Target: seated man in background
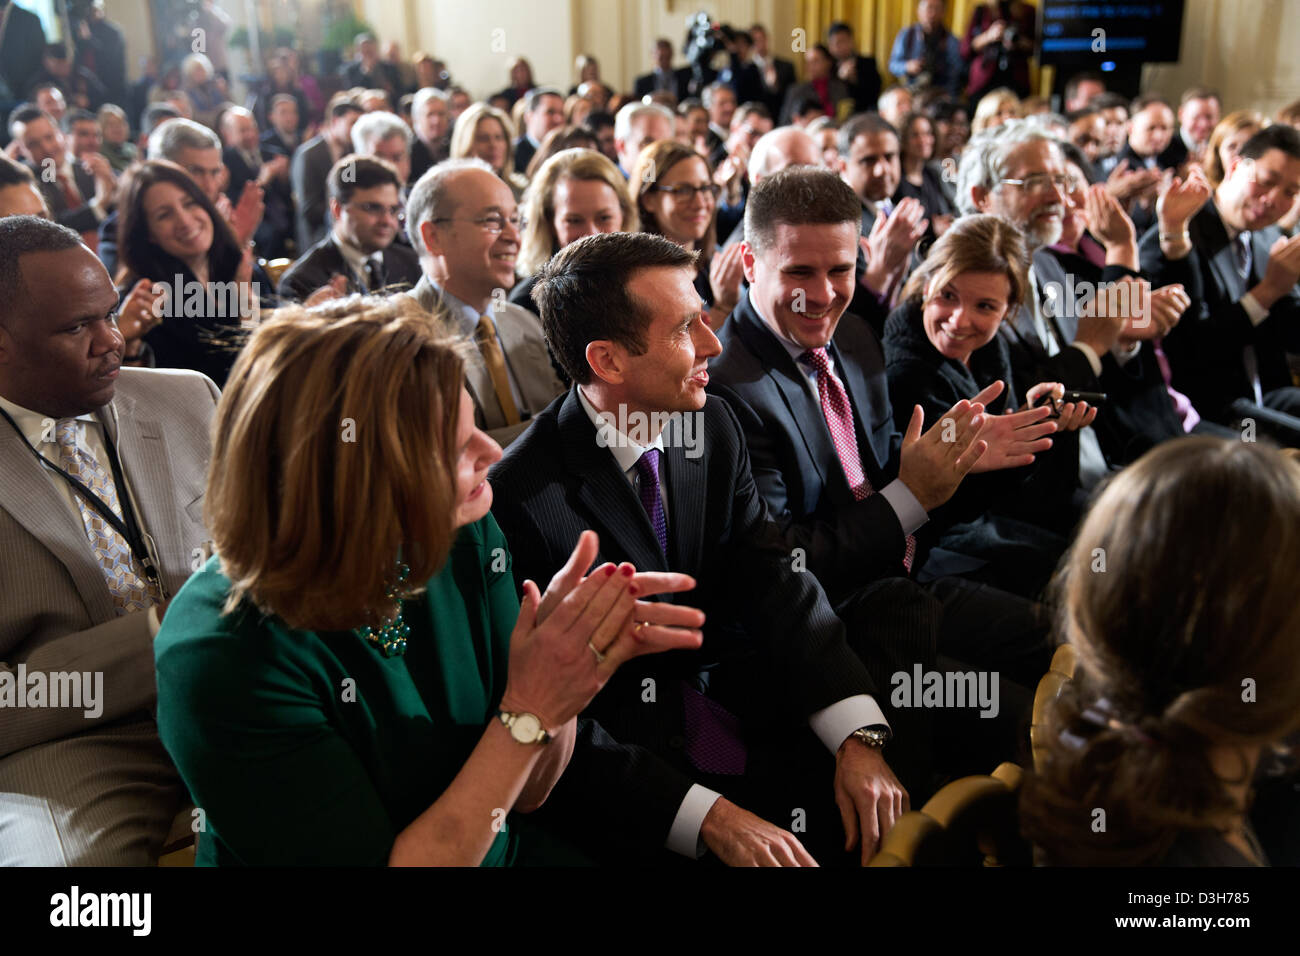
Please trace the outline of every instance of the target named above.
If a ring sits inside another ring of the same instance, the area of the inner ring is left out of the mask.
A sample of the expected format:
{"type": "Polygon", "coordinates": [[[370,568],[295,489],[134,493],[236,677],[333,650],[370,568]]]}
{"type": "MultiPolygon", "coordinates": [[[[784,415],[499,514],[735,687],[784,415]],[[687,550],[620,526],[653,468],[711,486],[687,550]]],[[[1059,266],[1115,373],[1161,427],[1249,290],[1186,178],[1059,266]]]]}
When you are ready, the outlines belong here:
{"type": "Polygon", "coordinates": [[[1300,238],[1284,238],[1276,224],[1300,196],[1300,131],[1280,123],[1260,131],[1244,143],[1213,195],[1201,171],[1193,170],[1184,182],[1177,180],[1160,202],[1158,223],[1140,241],[1141,264],[1157,287],[1180,282],[1193,299],[1186,318],[1167,336],[1163,346],[1171,365],[1174,387],[1188,395],[1202,417],[1229,425],[1249,417],[1290,445],[1300,442],[1300,389],[1293,386],[1286,353],[1300,353],[1300,238]]]}
{"type": "Polygon", "coordinates": [[[237,203],[251,182],[261,190],[264,202],[263,216],[253,235],[258,255],[264,258],[276,258],[285,254],[287,241],[291,238],[293,229],[292,202],[288,180],[289,160],[288,155],[272,153],[264,155],[257,123],[251,111],[241,107],[231,107],[223,114],[220,125],[224,145],[222,160],[229,174],[224,193],[231,203],[237,203]]]}
{"type": "Polygon", "coordinates": [[[372,156],[388,162],[395,168],[402,183],[403,194],[410,181],[412,132],[396,113],[377,111],[362,115],[351,128],[352,151],[359,156],[372,156]]]}
{"type": "Polygon", "coordinates": [[[350,129],[364,111],[345,92],[331,98],[320,133],[297,148],[291,161],[290,182],[295,212],[297,247],[302,252],[327,236],[329,228],[327,220],[328,210],[327,180],[334,163],[353,151],[350,129]]]}
{"type": "Polygon", "coordinates": [[[79,232],[92,249],[98,244],[97,231],[113,205],[116,179],[107,160],[97,154],[79,160],[73,155],[66,138],[53,117],[31,104],[16,109],[9,117],[10,134],[20,145],[20,153],[33,173],[50,212],[57,222],[79,232]]]}
{"type": "Polygon", "coordinates": [[[330,297],[355,293],[377,293],[392,287],[411,289],[422,276],[417,255],[407,246],[393,242],[400,230],[404,207],[400,198],[401,180],[391,163],[369,157],[349,156],[336,163],[329,176],[330,210],[333,225],[329,237],[305,252],[281,277],[278,291],[283,298],[301,302],[325,286],[330,297]]]}
{"type": "Polygon", "coordinates": [[[0,477],[6,492],[0,503],[0,654],[5,718],[0,723],[0,865],[153,865],[185,792],[158,738],[150,711],[155,701],[152,639],[172,598],[208,542],[201,517],[216,387],[193,372],[121,369],[124,341],[115,323],[118,295],[101,263],[69,230],[33,216],[0,219],[0,372],[0,477]],[[64,699],[32,699],[43,688],[63,688],[64,699]]]}
{"type": "Polygon", "coordinates": [[[448,313],[452,327],[474,341],[482,360],[467,367],[467,387],[475,403],[476,423],[503,447],[513,441],[563,388],[553,368],[538,319],[527,310],[506,300],[515,278],[515,264],[520,244],[519,214],[510,188],[481,159],[450,160],[431,169],[413,188],[407,208],[407,236],[418,251],[422,275],[412,294],[427,311],[448,313]]]}

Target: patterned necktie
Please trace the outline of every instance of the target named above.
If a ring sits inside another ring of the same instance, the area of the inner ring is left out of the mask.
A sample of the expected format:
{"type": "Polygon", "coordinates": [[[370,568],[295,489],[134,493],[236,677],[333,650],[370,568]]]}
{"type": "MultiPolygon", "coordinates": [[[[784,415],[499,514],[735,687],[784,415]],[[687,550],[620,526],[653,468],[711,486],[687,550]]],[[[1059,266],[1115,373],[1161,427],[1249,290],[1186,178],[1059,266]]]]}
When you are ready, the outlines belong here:
{"type": "Polygon", "coordinates": [[[638,489],[641,503],[650,521],[662,552],[667,556],[667,532],[666,517],[660,492],[659,468],[661,453],[657,448],[649,448],[637,461],[635,466],[640,478],[638,489]]]}
{"type": "MultiPolygon", "coordinates": [[[[74,497],[91,547],[119,614],[146,609],[162,599],[155,585],[148,580],[140,563],[121,534],[77,493],[74,497]]],[[[74,419],[60,419],[56,425],[56,441],[59,451],[60,466],[89,489],[119,517],[123,515],[113,478],[95,458],[77,446],[78,422],[74,419]]]]}
{"type": "MultiPolygon", "coordinates": [[[[852,409],[845,388],[831,372],[827,350],[823,347],[809,350],[800,355],[800,360],[815,369],[821,409],[844,473],[855,499],[863,500],[876,492],[863,470],[856,438],[852,409]]],[[[915,536],[907,535],[903,563],[909,573],[915,556],[915,536]]]]}
{"type": "Polygon", "coordinates": [[[384,289],[386,285],[386,279],[383,272],[382,264],[377,258],[367,257],[364,267],[368,293],[375,293],[384,289]]]}
{"type": "Polygon", "coordinates": [[[1252,257],[1249,232],[1241,232],[1233,243],[1236,263],[1238,272],[1242,279],[1248,281],[1251,274],[1252,257]]]}
{"type": "Polygon", "coordinates": [[[521,417],[512,395],[503,352],[497,337],[495,325],[491,317],[485,314],[481,317],[476,330],[476,338],[507,425],[519,424],[521,417]]]}

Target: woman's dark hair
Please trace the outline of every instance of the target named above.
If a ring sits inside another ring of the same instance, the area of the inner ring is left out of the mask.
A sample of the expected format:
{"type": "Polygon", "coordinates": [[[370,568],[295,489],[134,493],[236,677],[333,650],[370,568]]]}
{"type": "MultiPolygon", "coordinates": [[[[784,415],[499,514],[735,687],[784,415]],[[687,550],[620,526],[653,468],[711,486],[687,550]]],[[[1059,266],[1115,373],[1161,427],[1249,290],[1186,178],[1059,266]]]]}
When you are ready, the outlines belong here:
{"type": "Polygon", "coordinates": [[[1057,144],[1067,161],[1075,165],[1081,170],[1089,186],[1101,181],[1095,169],[1079,147],[1072,143],[1057,139],[1057,144]]]}
{"type": "Polygon", "coordinates": [[[1136,865],[1158,862],[1183,832],[1229,829],[1246,810],[1227,789],[1251,781],[1247,749],[1277,744],[1300,727],[1300,605],[1295,598],[1295,573],[1300,564],[1300,467],[1272,447],[1233,439],[1186,437],[1162,443],[1108,482],[1087,515],[1054,583],[1060,633],[1078,650],[1076,677],[1048,712],[1044,763],[1026,778],[1021,803],[1022,828],[1053,864],[1136,865]],[[1240,753],[1240,768],[1218,776],[1209,755],[1240,753]],[[1206,516],[1218,515],[1211,532],[1206,516]]]}
{"type": "Polygon", "coordinates": [[[900,155],[900,160],[904,158],[907,151],[907,141],[913,124],[923,121],[929,124],[932,136],[936,139],[934,150],[937,149],[937,133],[933,120],[930,115],[922,111],[912,111],[905,115],[898,125],[897,131],[900,155]]]}
{"type": "Polygon", "coordinates": [[[169,281],[174,275],[186,275],[190,271],[183,262],[165,251],[151,239],[143,205],[145,194],[154,185],[168,183],[179,188],[204,209],[212,223],[213,241],[208,253],[208,268],[210,281],[232,281],[243,254],[232,230],[213,204],[184,169],[169,160],[149,160],[127,171],[118,190],[117,202],[120,218],[118,231],[119,267],[116,280],[119,285],[142,278],[169,281]]]}

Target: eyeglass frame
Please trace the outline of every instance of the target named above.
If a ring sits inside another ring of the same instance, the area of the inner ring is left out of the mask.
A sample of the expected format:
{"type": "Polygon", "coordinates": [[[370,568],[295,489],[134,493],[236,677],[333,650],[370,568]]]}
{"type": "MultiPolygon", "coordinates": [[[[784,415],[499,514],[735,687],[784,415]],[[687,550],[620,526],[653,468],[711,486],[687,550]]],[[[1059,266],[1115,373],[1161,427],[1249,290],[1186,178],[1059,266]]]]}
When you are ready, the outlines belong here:
{"type": "Polygon", "coordinates": [[[1079,178],[1064,174],[1033,173],[1023,179],[1005,178],[999,180],[1000,184],[1017,186],[1032,194],[1042,194],[1047,190],[1042,187],[1030,187],[1029,182],[1036,177],[1042,177],[1042,181],[1046,184],[1055,185],[1064,195],[1074,191],[1081,182],[1079,178]]]}
{"type": "Polygon", "coordinates": [[[357,202],[349,199],[344,205],[351,206],[375,218],[382,213],[392,214],[399,224],[405,223],[406,217],[405,207],[400,204],[388,206],[381,203],[367,202],[357,202]]]}
{"type": "Polygon", "coordinates": [[[435,224],[458,221],[466,222],[476,225],[493,235],[500,235],[504,230],[506,223],[512,224],[518,233],[522,234],[526,228],[528,220],[526,214],[521,211],[515,211],[513,224],[510,218],[498,213],[492,213],[476,219],[459,219],[455,217],[435,217],[428,221],[435,224]],[[500,223],[494,228],[492,223],[500,223]]]}
{"type": "Polygon", "coordinates": [[[694,199],[696,195],[707,192],[715,202],[719,199],[723,191],[722,187],[714,183],[697,186],[686,183],[680,183],[670,186],[665,186],[657,184],[650,186],[647,191],[663,192],[669,194],[676,201],[684,200],[688,202],[694,199]],[[684,190],[690,190],[691,194],[690,199],[686,198],[684,190]]]}

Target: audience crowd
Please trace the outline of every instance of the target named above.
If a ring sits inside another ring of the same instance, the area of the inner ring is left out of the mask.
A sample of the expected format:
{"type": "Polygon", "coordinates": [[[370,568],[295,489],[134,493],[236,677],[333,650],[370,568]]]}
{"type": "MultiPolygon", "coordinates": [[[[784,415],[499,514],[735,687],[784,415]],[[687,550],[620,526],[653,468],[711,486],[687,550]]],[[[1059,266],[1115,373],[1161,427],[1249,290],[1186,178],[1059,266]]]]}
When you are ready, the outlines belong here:
{"type": "MultiPolygon", "coordinates": [[[[981,4],[960,36],[944,27],[945,0],[924,0],[878,65],[841,21],[805,53],[802,82],[762,25],[721,32],[717,58],[683,67],[664,38],[626,93],[584,53],[569,77],[537,77],[523,56],[506,65],[503,88],[476,100],[436,57],[360,35],[337,75],[313,75],[293,49],[274,49],[243,101],[233,101],[224,44],[128,77],[121,32],[94,3],[72,48],[45,43],[34,15],[1,0],[6,154],[0,162],[0,709],[0,864],[153,864],[176,820],[199,816],[199,863],[865,865],[900,818],[951,780],[1014,760],[1030,767],[1019,795],[1022,830],[1044,864],[1262,865],[1300,862],[1294,740],[1300,728],[1300,620],[1290,588],[1300,554],[1300,103],[1269,118],[1206,87],[1126,98],[1091,71],[1069,77],[1058,113],[1028,87],[1034,29],[1019,5],[981,4]],[[1062,642],[1078,650],[1076,673],[1027,748],[1035,690],[1062,642]]],[[[221,38],[230,18],[206,0],[201,14],[221,38]]]]}

